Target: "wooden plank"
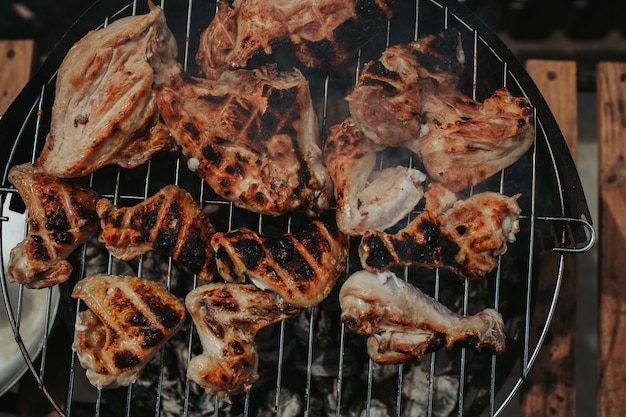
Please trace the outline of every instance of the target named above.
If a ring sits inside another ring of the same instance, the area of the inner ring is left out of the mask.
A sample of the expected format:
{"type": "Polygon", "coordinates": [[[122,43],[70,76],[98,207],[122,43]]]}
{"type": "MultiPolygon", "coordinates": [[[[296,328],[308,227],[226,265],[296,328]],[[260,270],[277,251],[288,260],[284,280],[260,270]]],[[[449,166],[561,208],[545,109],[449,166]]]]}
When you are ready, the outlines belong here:
{"type": "Polygon", "coordinates": [[[599,178],[599,289],[598,358],[599,387],[598,396],[598,417],[608,417],[622,415],[626,409],[626,307],[626,257],[624,251],[626,242],[626,63],[614,63],[602,62],[597,65],[598,126],[599,178]]]}
{"type": "MultiPolygon", "coordinates": [[[[576,302],[576,257],[566,256],[562,284],[556,309],[548,335],[535,363],[522,387],[522,397],[520,407],[520,416],[548,416],[559,417],[574,416],[576,407],[575,360],[576,302]]],[[[577,114],[576,64],[572,61],[528,60],[526,67],[550,108],[569,146],[575,160],[576,159],[578,135],[577,114]]],[[[554,289],[553,283],[547,280],[539,284],[539,291],[548,294],[553,293],[554,289]]],[[[555,266],[554,274],[558,273],[555,266]]]]}
{"type": "Polygon", "coordinates": [[[2,115],[30,78],[32,69],[34,46],[33,40],[0,40],[0,115],[2,115]]]}

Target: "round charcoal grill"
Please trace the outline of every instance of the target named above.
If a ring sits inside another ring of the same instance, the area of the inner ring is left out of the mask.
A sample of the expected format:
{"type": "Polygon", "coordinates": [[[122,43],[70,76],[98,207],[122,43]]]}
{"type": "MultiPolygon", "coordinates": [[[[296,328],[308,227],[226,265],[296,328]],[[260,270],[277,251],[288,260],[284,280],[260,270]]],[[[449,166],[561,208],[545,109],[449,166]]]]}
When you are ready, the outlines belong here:
{"type": "MultiPolygon", "coordinates": [[[[303,70],[309,81],[322,133],[349,114],[343,98],[354,85],[364,62],[377,58],[387,46],[402,43],[452,27],[460,31],[467,64],[462,90],[480,102],[503,85],[517,96],[525,96],[535,109],[536,138],[530,150],[515,164],[473,188],[467,194],[490,190],[510,195],[521,193],[521,231],[494,271],[482,280],[466,281],[446,271],[413,267],[396,270],[400,275],[459,314],[473,314],[488,306],[502,312],[507,331],[507,352],[495,357],[463,348],[443,349],[402,365],[379,366],[367,358],[364,339],[340,324],[337,290],[317,307],[303,310],[299,316],[267,328],[257,335],[260,379],[248,393],[234,397],[230,404],[208,395],[184,377],[188,360],[200,352],[198,337],[190,323],[168,343],[149,364],[136,383],[127,388],[94,390],[93,415],[173,416],[220,415],[230,416],[303,415],[394,415],[399,416],[500,415],[524,381],[544,341],[557,301],[567,254],[584,252],[593,245],[595,234],[578,176],[565,142],[547,106],[527,73],[492,31],[463,6],[451,0],[420,0],[404,2],[385,30],[338,71],[327,73],[316,70],[303,70]]],[[[75,282],[89,273],[109,273],[145,276],[159,281],[181,298],[199,282],[171,261],[149,252],[134,262],[123,263],[110,257],[102,244],[93,238],[73,253],[74,273],[68,282],[54,289],[37,291],[48,294],[43,310],[41,350],[26,347],[23,304],[28,291],[20,286],[15,297],[6,279],[6,258],[2,263],[0,282],[11,329],[28,367],[53,406],[61,415],[72,416],[78,384],[85,375],[75,359],[70,369],[67,403],[54,400],[49,392],[52,376],[47,374],[49,327],[56,317],[72,335],[76,312],[85,307],[68,297],[75,282]],[[59,297],[68,307],[55,317],[59,297]],[[41,355],[41,365],[35,365],[36,356],[41,355]]],[[[89,30],[100,28],[121,17],[147,12],[147,4],[102,1],[95,3],[71,29],[0,120],[2,184],[0,189],[2,246],[7,244],[11,216],[24,210],[16,191],[6,179],[11,166],[37,159],[49,127],[57,70],[68,49],[89,30]]],[[[135,205],[171,182],[188,190],[209,212],[212,223],[222,232],[246,225],[262,233],[275,234],[295,230],[308,220],[297,214],[274,217],[248,213],[219,198],[189,170],[175,153],[158,154],[143,166],[130,170],[109,166],[83,179],[100,194],[120,206],[135,205]]],[[[215,14],[215,1],[195,1],[161,2],[170,28],[179,42],[180,59],[188,73],[196,73],[194,58],[200,34],[215,14]]],[[[407,151],[394,149],[380,156],[380,168],[400,162],[419,167],[419,161],[407,151]]],[[[357,239],[348,260],[348,269],[337,285],[358,268],[357,239]]],[[[298,65],[278,47],[273,57],[283,66],[298,65]]]]}

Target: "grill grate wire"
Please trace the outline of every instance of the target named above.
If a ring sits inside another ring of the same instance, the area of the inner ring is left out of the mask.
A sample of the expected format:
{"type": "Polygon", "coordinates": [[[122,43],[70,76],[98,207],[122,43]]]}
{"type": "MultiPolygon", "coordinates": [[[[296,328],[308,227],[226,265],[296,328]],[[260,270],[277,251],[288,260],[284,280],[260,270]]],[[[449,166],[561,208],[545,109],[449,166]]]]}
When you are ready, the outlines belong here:
{"type": "MultiPolygon", "coordinates": [[[[546,336],[556,303],[563,273],[564,253],[585,251],[593,245],[595,234],[592,225],[585,220],[568,217],[565,211],[565,199],[557,162],[544,123],[545,114],[535,113],[537,137],[531,151],[530,166],[531,171],[529,211],[525,209],[520,220],[528,236],[525,302],[523,317],[523,347],[519,376],[514,376],[508,386],[497,379],[499,359],[493,355],[490,361],[487,412],[489,416],[499,416],[512,400],[528,373],[546,336]],[[534,306],[537,301],[533,289],[536,285],[535,245],[538,231],[547,225],[561,231],[560,243],[553,248],[559,266],[554,281],[554,289],[538,340],[533,343],[531,336],[534,306]],[[553,214],[544,215],[537,210],[538,155],[545,146],[554,171],[560,208],[553,214]],[[585,229],[588,239],[582,246],[570,247],[562,224],[571,224],[585,229]]],[[[440,9],[441,30],[452,25],[468,30],[473,41],[471,67],[471,94],[473,99],[479,99],[478,87],[484,80],[480,68],[479,54],[488,53],[501,64],[500,86],[515,88],[536,104],[527,94],[524,83],[510,69],[508,60],[504,59],[475,28],[463,19],[467,17],[455,10],[451,11],[447,1],[435,0],[415,0],[414,40],[421,35],[421,14],[433,9],[440,9]]],[[[71,416],[77,373],[83,372],[73,359],[71,363],[66,410],[53,399],[46,385],[49,376],[44,373],[47,360],[49,330],[45,333],[39,369],[35,366],[35,359],[26,349],[20,333],[24,289],[20,287],[15,311],[8,296],[4,263],[0,272],[0,282],[11,327],[26,363],[42,391],[60,415],[71,416]]],[[[35,158],[45,136],[42,115],[54,87],[55,73],[42,85],[38,99],[25,114],[24,123],[16,136],[11,156],[18,142],[28,141],[32,143],[31,163],[35,158]],[[35,119],[35,128],[29,140],[28,121],[35,119]]],[[[102,193],[101,197],[110,198],[116,205],[122,201],[140,202],[149,196],[154,172],[153,161],[148,161],[141,192],[128,194],[123,188],[122,170],[116,167],[114,191],[110,194],[102,193]]],[[[304,400],[304,416],[315,415],[311,405],[312,369],[316,346],[314,330],[317,309],[313,306],[304,312],[309,319],[304,400]]],[[[344,415],[343,390],[347,331],[343,322],[340,327],[336,385],[334,390],[336,417],[344,415]]],[[[281,401],[282,379],[285,368],[284,357],[286,330],[284,320],[279,327],[278,362],[273,407],[274,416],[281,416],[281,401]]],[[[468,357],[466,349],[461,348],[458,375],[459,381],[456,414],[462,416],[465,410],[468,357]]],[[[434,352],[427,356],[429,365],[427,404],[427,416],[437,415],[435,408],[436,387],[434,381],[436,376],[438,353],[434,352]]],[[[192,66],[193,1],[189,0],[186,15],[183,61],[185,71],[192,66]]],[[[233,204],[215,198],[200,180],[198,203],[203,205],[228,206],[228,231],[235,227],[233,204]]],[[[329,113],[329,97],[334,81],[327,75],[323,78],[320,116],[322,133],[331,124],[329,113]]],[[[493,276],[493,308],[499,310],[501,306],[503,271],[502,258],[493,276]]],[[[367,391],[364,397],[366,417],[371,415],[374,386],[373,376],[375,365],[370,359],[367,364],[367,391]]],[[[397,365],[395,415],[401,417],[403,402],[403,385],[405,365],[397,365]]],[[[129,14],[137,14],[138,5],[136,0],[104,20],[100,28],[108,25],[110,21],[129,14]]],[[[160,352],[160,367],[155,415],[160,415],[162,389],[164,381],[163,366],[165,345],[160,352]]],[[[470,314],[470,281],[464,281],[462,285],[462,314],[470,314]]],[[[183,417],[189,414],[191,383],[187,381],[184,387],[183,417]]],[[[435,269],[433,298],[439,301],[442,282],[440,271],[435,269]]],[[[173,170],[174,184],[180,184],[183,162],[177,157],[173,170]]],[[[48,289],[45,329],[49,329],[52,306],[52,289],[48,289]]],[[[507,181],[509,175],[506,169],[499,175],[498,190],[503,193],[508,191],[507,181]]],[[[126,416],[132,415],[133,399],[133,384],[126,394],[126,416]]],[[[102,391],[97,389],[94,406],[94,416],[100,416],[102,403],[102,391]]],[[[86,244],[81,247],[79,271],[82,277],[85,273],[86,244]]],[[[273,220],[258,214],[256,230],[262,234],[266,223],[273,220]]],[[[11,187],[2,187],[0,201],[4,208],[7,196],[17,192],[11,187]]],[[[244,403],[243,416],[251,415],[250,393],[246,393],[244,403]]],[[[363,57],[360,50],[356,60],[354,83],[358,79],[363,57]]],[[[394,25],[392,20],[386,30],[385,47],[390,44],[394,25]]],[[[187,338],[189,347],[198,338],[192,323],[187,338]]],[[[170,289],[173,264],[169,258],[167,270],[167,288],[170,289]]],[[[162,0],[161,5],[168,17],[168,9],[181,6],[174,2],[166,4],[162,0]]],[[[140,257],[137,268],[138,277],[142,275],[144,257],[140,257]]],[[[404,268],[404,280],[411,279],[411,268],[404,268]]],[[[112,273],[113,259],[109,254],[107,272],[112,273]]],[[[219,415],[219,400],[214,398],[215,417],[219,415]]],[[[289,216],[285,232],[291,230],[293,219],[289,216]]],[[[0,234],[4,222],[9,219],[2,214],[0,225],[0,234]]],[[[4,168],[4,180],[8,172],[13,161],[4,168]]],[[[95,174],[90,174],[89,181],[93,186],[95,174]]],[[[76,315],[81,307],[79,300],[75,306],[76,315]]],[[[193,288],[198,285],[197,278],[193,276],[193,288]]],[[[188,349],[187,362],[192,358],[192,352],[188,349]]],[[[384,156],[380,161],[381,167],[385,164],[384,156]]],[[[413,166],[412,156],[407,163],[413,166]]],[[[348,268],[346,276],[353,272],[348,268]]]]}

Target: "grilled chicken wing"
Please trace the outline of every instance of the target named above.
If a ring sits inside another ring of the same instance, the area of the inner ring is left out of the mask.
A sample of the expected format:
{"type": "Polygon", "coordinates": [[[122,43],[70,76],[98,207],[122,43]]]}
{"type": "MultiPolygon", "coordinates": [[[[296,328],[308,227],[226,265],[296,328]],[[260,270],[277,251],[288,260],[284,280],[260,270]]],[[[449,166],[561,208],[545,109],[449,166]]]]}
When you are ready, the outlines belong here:
{"type": "Polygon", "coordinates": [[[94,190],[76,181],[60,179],[36,171],[31,164],[23,164],[12,167],[7,178],[17,189],[28,210],[29,233],[26,238],[11,250],[8,268],[8,281],[24,284],[30,288],[43,288],[67,281],[72,270],[72,265],[66,259],[76,247],[99,231],[99,224],[96,206],[98,195],[94,190]]]}
{"type": "Polygon", "coordinates": [[[368,138],[379,144],[394,146],[405,146],[417,153],[430,177],[456,192],[475,185],[518,160],[530,147],[534,139],[533,110],[525,98],[515,97],[505,88],[499,89],[482,103],[467,96],[458,89],[464,64],[464,58],[458,31],[450,29],[436,35],[430,35],[405,45],[396,45],[387,49],[378,60],[367,63],[359,78],[357,87],[347,98],[353,119],[368,138]]]}
{"type": "Polygon", "coordinates": [[[112,256],[122,260],[130,260],[152,250],[171,257],[199,276],[200,280],[211,281],[214,273],[214,254],[210,245],[211,235],[216,231],[207,216],[188,192],[174,185],[167,185],[151,197],[135,206],[131,207],[116,208],[108,199],[99,199],[96,208],[100,217],[102,232],[101,237],[112,256]]]}
{"type": "Polygon", "coordinates": [[[161,77],[167,78],[169,72],[176,69],[177,46],[174,37],[167,27],[163,11],[150,3],[151,10],[149,14],[123,18],[102,29],[90,32],[72,47],[59,68],[50,129],[44,148],[35,165],[47,173],[60,177],[77,177],[89,174],[106,165],[117,164],[127,168],[141,165],[155,153],[165,150],[175,150],[175,144],[166,128],[160,121],[154,98],[153,83],[161,77]]]}
{"type": "Polygon", "coordinates": [[[231,395],[249,391],[257,379],[258,356],[254,344],[254,337],[260,329],[295,315],[299,310],[283,302],[277,295],[262,290],[251,284],[213,283],[199,287],[188,294],[185,301],[186,306],[195,324],[203,349],[203,353],[191,359],[187,371],[188,379],[197,383],[209,393],[228,400],[231,395]]]}
{"type": "Polygon", "coordinates": [[[292,45],[299,60],[309,67],[336,67],[353,54],[383,28],[392,16],[396,5],[396,0],[338,0],[304,1],[238,0],[230,7],[226,1],[219,1],[216,16],[202,34],[196,61],[205,76],[216,80],[224,70],[245,68],[249,60],[259,54],[271,54],[273,47],[283,43],[288,43],[292,45]]]}
{"type": "Polygon", "coordinates": [[[506,350],[505,342],[504,325],[500,313],[488,308],[472,316],[460,316],[416,288],[400,279],[391,272],[374,273],[365,271],[358,271],[345,281],[340,291],[341,320],[350,328],[361,334],[368,336],[367,343],[368,354],[375,362],[384,364],[404,362],[443,347],[450,348],[456,346],[471,347],[481,351],[500,354],[506,350]]]}
{"type": "Polygon", "coordinates": [[[288,233],[278,237],[264,237],[246,228],[239,229],[226,233],[216,233],[211,240],[215,252],[218,271],[227,282],[242,282],[248,280],[260,288],[278,293],[285,301],[297,307],[309,307],[317,305],[328,296],[340,275],[345,269],[349,243],[347,236],[338,230],[335,225],[320,220],[316,220],[294,233],[288,233]]]}
{"type": "Polygon", "coordinates": [[[316,115],[312,106],[308,83],[300,71],[279,72],[274,65],[257,70],[227,71],[218,81],[209,81],[180,74],[157,87],[158,106],[168,126],[180,145],[189,167],[208,183],[217,194],[243,208],[256,212],[277,215],[294,210],[318,212],[328,208],[332,186],[322,155],[316,115]]]}
{"type": "Polygon", "coordinates": [[[145,365],[164,343],[179,330],[183,323],[185,315],[184,305],[172,294],[157,283],[138,277],[126,277],[96,274],[86,277],[77,283],[72,293],[72,297],[80,299],[88,306],[87,310],[79,312],[75,327],[75,334],[72,348],[76,353],[81,365],[86,371],[87,378],[96,388],[112,388],[129,385],[134,382],[145,365]]]}
{"type": "Polygon", "coordinates": [[[457,200],[456,195],[438,183],[430,183],[426,195],[426,208],[408,226],[394,234],[373,231],[364,233],[359,249],[359,255],[364,268],[371,271],[382,271],[391,266],[398,265],[419,265],[445,268],[451,270],[465,278],[482,278],[497,265],[497,257],[504,254],[507,249],[507,243],[515,241],[515,234],[520,231],[518,218],[521,210],[516,201],[520,195],[510,197],[494,192],[486,192],[474,195],[465,200],[457,200]]]}
{"type": "Polygon", "coordinates": [[[399,166],[384,169],[376,173],[372,180],[371,176],[376,162],[377,152],[384,148],[366,138],[350,118],[340,124],[331,126],[324,148],[324,157],[334,185],[334,193],[336,201],[336,219],[339,230],[350,235],[361,235],[368,230],[383,231],[392,226],[414,209],[423,196],[422,183],[426,180],[426,176],[418,170],[399,166]]]}

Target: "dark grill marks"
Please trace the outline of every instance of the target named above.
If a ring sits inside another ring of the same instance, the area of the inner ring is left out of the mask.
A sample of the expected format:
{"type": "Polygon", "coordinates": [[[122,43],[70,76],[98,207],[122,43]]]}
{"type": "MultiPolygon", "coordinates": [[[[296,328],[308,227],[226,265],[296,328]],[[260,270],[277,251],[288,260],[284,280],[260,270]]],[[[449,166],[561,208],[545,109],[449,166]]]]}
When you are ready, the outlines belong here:
{"type": "Polygon", "coordinates": [[[214,148],[211,144],[208,144],[202,148],[202,154],[206,159],[208,161],[213,164],[213,165],[218,166],[222,163],[222,155],[220,151],[214,148]]]}
{"type": "MultiPolygon", "coordinates": [[[[317,224],[318,223],[311,223],[310,225],[298,232],[294,233],[294,237],[296,241],[300,242],[317,263],[320,267],[322,263],[322,255],[326,252],[330,250],[330,243],[324,235],[317,224]]],[[[335,226],[336,233],[338,230],[335,226]]]]}
{"type": "Polygon", "coordinates": [[[164,339],[164,335],[158,328],[152,327],[143,328],[140,332],[143,336],[143,340],[141,342],[141,348],[149,348],[157,345],[164,339]]]}
{"type": "Polygon", "coordinates": [[[41,236],[33,234],[34,235],[30,235],[30,239],[28,242],[30,248],[29,252],[31,253],[34,260],[45,261],[50,260],[51,257],[46,246],[43,242],[41,236]]]}
{"type": "Polygon", "coordinates": [[[355,7],[356,16],[345,21],[333,31],[334,37],[340,48],[349,51],[355,51],[366,43],[377,33],[384,28],[392,12],[395,8],[395,1],[383,2],[385,9],[383,11],[376,0],[358,0],[355,7]]]}
{"type": "MultiPolygon", "coordinates": [[[[167,256],[171,256],[174,254],[181,229],[181,223],[182,211],[178,201],[172,201],[160,223],[156,237],[153,244],[153,248],[157,251],[167,256]]],[[[155,217],[155,221],[158,215],[159,207],[158,207],[153,212],[155,217]]]]}
{"type": "Polygon", "coordinates": [[[310,281],[315,275],[315,271],[295,246],[291,236],[286,236],[276,239],[268,239],[265,243],[268,250],[272,257],[276,262],[279,267],[292,277],[294,281],[310,281]]]}
{"type": "Polygon", "coordinates": [[[412,264],[445,265],[457,269],[468,276],[472,276],[472,272],[457,262],[455,256],[460,252],[460,247],[448,233],[443,230],[443,226],[427,218],[422,218],[417,225],[418,233],[417,237],[405,232],[395,235],[388,235],[376,233],[364,235],[362,243],[368,250],[365,260],[366,265],[375,270],[382,270],[394,264],[412,264]]]}
{"type": "Polygon", "coordinates": [[[256,269],[258,265],[265,253],[262,245],[258,241],[251,239],[243,239],[232,242],[232,246],[239,256],[243,262],[246,268],[251,269],[256,269]]]}
{"type": "Polygon", "coordinates": [[[197,273],[204,269],[207,259],[205,249],[206,242],[202,239],[201,234],[199,229],[193,227],[188,229],[187,233],[178,253],[177,253],[176,258],[179,262],[189,268],[192,272],[197,273]]]}
{"type": "Polygon", "coordinates": [[[119,369],[125,369],[133,367],[139,364],[140,359],[137,355],[132,352],[128,350],[125,350],[120,352],[116,352],[114,355],[114,360],[115,366],[119,369]]]}
{"type": "Polygon", "coordinates": [[[459,77],[464,67],[457,61],[457,49],[460,45],[459,40],[459,32],[453,29],[442,31],[441,36],[432,36],[429,44],[422,50],[411,49],[412,52],[420,66],[428,72],[432,74],[444,73],[452,74],[459,77]]]}
{"type": "Polygon", "coordinates": [[[381,87],[383,91],[391,95],[397,94],[397,88],[389,81],[393,81],[397,82],[401,80],[400,76],[397,72],[389,70],[380,60],[375,60],[370,63],[364,68],[362,77],[359,83],[360,85],[367,86],[377,85],[381,87]]]}

